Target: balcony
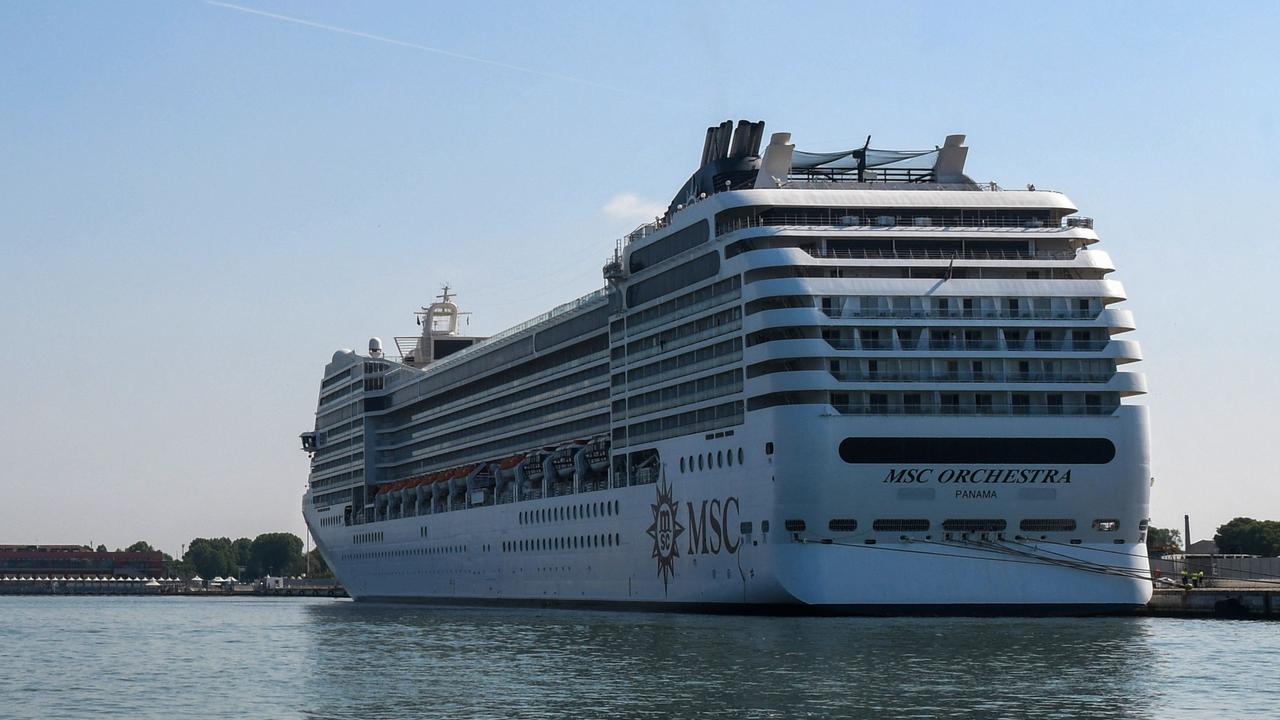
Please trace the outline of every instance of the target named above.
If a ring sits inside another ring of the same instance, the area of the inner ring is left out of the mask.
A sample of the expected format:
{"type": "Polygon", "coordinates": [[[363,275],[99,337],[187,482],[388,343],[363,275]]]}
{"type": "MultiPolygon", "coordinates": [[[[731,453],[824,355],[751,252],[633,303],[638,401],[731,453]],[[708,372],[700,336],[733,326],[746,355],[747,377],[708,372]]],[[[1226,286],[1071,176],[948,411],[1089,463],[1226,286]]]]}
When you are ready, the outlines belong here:
{"type": "MultiPolygon", "coordinates": [[[[987,339],[981,340],[941,337],[926,340],[924,349],[933,352],[955,351],[984,352],[1004,351],[1009,352],[1096,352],[1104,349],[1110,340],[1081,340],[1063,339],[1023,340],[1017,343],[1010,343],[987,339]]],[[[918,339],[904,340],[900,346],[888,339],[864,339],[860,341],[850,338],[825,338],[826,342],[833,348],[839,350],[884,351],[900,350],[907,351],[920,347],[918,339]]]]}
{"type": "Polygon", "coordinates": [[[823,307],[822,312],[828,317],[834,319],[856,319],[860,318],[883,319],[996,319],[1019,320],[1092,320],[1098,318],[1100,312],[1095,309],[1031,309],[1011,310],[1007,308],[868,308],[863,307],[843,309],[832,307],[823,307]]]}
{"type": "Polygon", "coordinates": [[[804,249],[810,256],[821,259],[862,260],[1029,260],[1072,261],[1078,256],[1076,250],[1048,251],[982,250],[962,251],[919,249],[886,250],[872,249],[824,249],[805,247],[804,249]]]}
{"type": "Polygon", "coordinates": [[[889,404],[867,403],[838,405],[832,406],[842,415],[884,416],[893,415],[943,415],[966,416],[1109,416],[1115,412],[1117,406],[1085,405],[1054,405],[975,404],[971,403],[935,405],[929,404],[889,404]]]}
{"type": "Polygon", "coordinates": [[[831,373],[840,382],[883,382],[887,383],[908,382],[937,383],[1107,383],[1113,378],[1114,372],[1079,373],[1059,372],[876,372],[859,371],[831,373]]]}
{"type": "Polygon", "coordinates": [[[809,213],[772,213],[768,215],[734,219],[716,223],[716,235],[720,236],[743,229],[758,227],[819,227],[852,230],[939,232],[937,231],[985,229],[1024,232],[1055,233],[1079,228],[1092,229],[1092,218],[1066,218],[1057,225],[1036,217],[988,219],[954,217],[944,218],[892,215],[852,215],[826,216],[809,213]]]}

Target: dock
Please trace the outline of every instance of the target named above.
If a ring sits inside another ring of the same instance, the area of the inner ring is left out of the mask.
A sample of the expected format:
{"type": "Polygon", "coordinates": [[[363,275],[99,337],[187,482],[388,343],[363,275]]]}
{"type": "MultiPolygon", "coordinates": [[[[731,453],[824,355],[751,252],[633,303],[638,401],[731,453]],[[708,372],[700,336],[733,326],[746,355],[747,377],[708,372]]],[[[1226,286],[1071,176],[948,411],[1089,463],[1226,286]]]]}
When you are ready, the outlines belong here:
{"type": "Polygon", "coordinates": [[[1227,587],[1177,588],[1156,588],[1143,614],[1151,616],[1170,617],[1244,619],[1280,619],[1280,585],[1259,586],[1246,586],[1227,587]]]}
{"type": "Polygon", "coordinates": [[[17,576],[13,577],[0,577],[0,595],[152,595],[198,597],[236,597],[257,596],[280,597],[349,597],[345,589],[336,579],[268,578],[252,583],[195,581],[177,578],[118,577],[17,576]]]}

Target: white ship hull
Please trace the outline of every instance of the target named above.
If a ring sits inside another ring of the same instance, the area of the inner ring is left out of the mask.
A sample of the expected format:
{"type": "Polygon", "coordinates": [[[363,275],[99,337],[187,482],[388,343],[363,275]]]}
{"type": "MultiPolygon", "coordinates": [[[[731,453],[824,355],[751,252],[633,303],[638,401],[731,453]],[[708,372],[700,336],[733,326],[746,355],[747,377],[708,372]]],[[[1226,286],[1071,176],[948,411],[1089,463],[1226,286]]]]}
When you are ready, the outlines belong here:
{"type": "Polygon", "coordinates": [[[983,546],[980,533],[929,533],[933,539],[901,541],[870,529],[833,533],[813,521],[829,517],[923,517],[938,527],[946,517],[1074,517],[1104,506],[1129,516],[1146,517],[1148,477],[1144,407],[1127,407],[1108,420],[1110,437],[1124,453],[1106,466],[1069,466],[1070,482],[920,483],[910,486],[936,491],[904,513],[901,484],[884,482],[889,465],[851,469],[834,450],[846,435],[953,434],[1027,437],[1035,431],[1048,437],[1069,436],[1077,418],[969,418],[959,428],[953,419],[815,417],[811,408],[775,410],[770,431],[740,427],[733,436],[708,442],[699,436],[659,444],[663,458],[743,450],[747,464],[683,473],[663,461],[678,524],[668,572],[664,572],[654,526],[664,482],[397,519],[367,525],[326,527],[316,522],[327,513],[308,508],[307,518],[319,547],[354,599],[376,601],[483,602],[749,610],[872,613],[1101,612],[1141,607],[1152,595],[1144,544],[1132,537],[1122,540],[1084,528],[1074,533],[1055,533],[1045,542],[1014,529],[986,535],[1025,554],[983,546]],[[577,510],[580,520],[522,522],[520,517],[577,510]],[[352,544],[352,536],[373,527],[383,534],[376,543],[352,544]],[[789,517],[809,517],[806,532],[786,532],[789,517]],[[764,437],[774,437],[778,450],[772,457],[764,455],[764,437]],[[742,522],[752,522],[751,533],[742,533],[742,522]]]}
{"type": "Polygon", "coordinates": [[[965,177],[963,135],[919,153],[861,148],[837,153],[800,153],[781,132],[761,151],[763,123],[709,127],[701,163],[661,217],[628,235],[602,269],[608,286],[489,338],[460,336],[459,311],[448,288],[419,314],[421,336],[396,339],[399,358],[386,358],[376,337],[367,356],[341,349],[324,369],[314,427],[301,437],[312,464],[303,513],[324,557],[356,600],[536,603],[819,612],[1096,612],[1141,607],[1152,594],[1145,548],[1151,479],[1145,408],[1125,402],[1147,391],[1143,374],[1119,369],[1142,358],[1137,342],[1118,337],[1136,327],[1093,225],[1061,192],[1003,190],[965,177]]]}

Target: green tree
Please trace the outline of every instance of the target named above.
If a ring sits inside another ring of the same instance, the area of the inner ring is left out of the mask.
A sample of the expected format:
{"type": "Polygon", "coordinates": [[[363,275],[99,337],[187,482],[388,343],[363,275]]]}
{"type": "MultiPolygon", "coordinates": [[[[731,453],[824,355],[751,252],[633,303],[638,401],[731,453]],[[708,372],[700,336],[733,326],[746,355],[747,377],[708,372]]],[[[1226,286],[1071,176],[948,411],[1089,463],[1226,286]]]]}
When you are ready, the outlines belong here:
{"type": "Polygon", "coordinates": [[[243,537],[236,540],[232,543],[232,550],[236,564],[239,568],[238,573],[246,573],[251,560],[251,552],[252,540],[243,537]]]}
{"type": "Polygon", "coordinates": [[[103,553],[108,552],[108,551],[107,547],[103,544],[99,544],[96,549],[96,552],[103,553]]]}
{"type": "Polygon", "coordinates": [[[1149,527],[1146,543],[1150,552],[1175,552],[1182,548],[1181,530],[1149,527]]]}
{"type": "Polygon", "coordinates": [[[178,559],[176,560],[166,555],[165,568],[165,576],[172,577],[189,578],[196,574],[196,570],[194,565],[184,560],[178,559]]]}
{"type": "Polygon", "coordinates": [[[304,571],[303,544],[301,539],[291,533],[266,533],[256,537],[253,541],[250,550],[250,561],[248,567],[248,577],[260,577],[264,575],[298,575],[304,571]]]}
{"type": "Polygon", "coordinates": [[[306,556],[307,576],[311,578],[332,578],[333,574],[323,557],[317,548],[313,548],[306,556]]]}
{"type": "Polygon", "coordinates": [[[1231,554],[1245,554],[1272,557],[1280,555],[1280,521],[1262,521],[1244,517],[1238,517],[1219,527],[1214,537],[1214,541],[1220,552],[1231,554]]]}
{"type": "Polygon", "coordinates": [[[208,579],[218,576],[226,576],[234,574],[237,570],[232,544],[229,538],[224,537],[215,539],[197,538],[193,539],[182,559],[192,565],[199,574],[208,579]]]}
{"type": "Polygon", "coordinates": [[[150,544],[145,541],[140,540],[125,548],[125,552],[154,552],[154,548],[150,544]]]}

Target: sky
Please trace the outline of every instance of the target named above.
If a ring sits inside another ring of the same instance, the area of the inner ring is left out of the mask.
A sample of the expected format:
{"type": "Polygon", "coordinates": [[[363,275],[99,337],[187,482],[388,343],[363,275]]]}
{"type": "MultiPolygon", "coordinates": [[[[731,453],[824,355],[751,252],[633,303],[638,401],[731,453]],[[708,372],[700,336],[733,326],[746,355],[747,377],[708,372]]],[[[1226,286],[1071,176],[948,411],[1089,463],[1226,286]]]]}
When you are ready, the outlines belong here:
{"type": "Polygon", "coordinates": [[[0,2],[0,335],[9,346],[0,356],[0,543],[100,543],[115,548],[143,539],[174,555],[193,537],[305,531],[300,512],[308,465],[296,436],[312,427],[320,373],[334,350],[416,333],[412,312],[450,283],[477,334],[491,334],[602,285],[600,270],[616,239],[663,207],[696,166],[706,126],[731,118],[762,119],[806,150],[847,149],[871,135],[878,148],[931,148],[954,132],[967,133],[971,177],[1064,191],[1096,225],[1131,299],[1144,355],[1152,426],[1153,524],[1178,527],[1189,512],[1195,540],[1237,515],[1280,519],[1280,483],[1271,446],[1280,391],[1274,372],[1280,339],[1270,307],[1280,260],[1272,211],[1280,181],[1279,4],[942,2],[368,3],[176,0],[169,2],[0,2]]]}

